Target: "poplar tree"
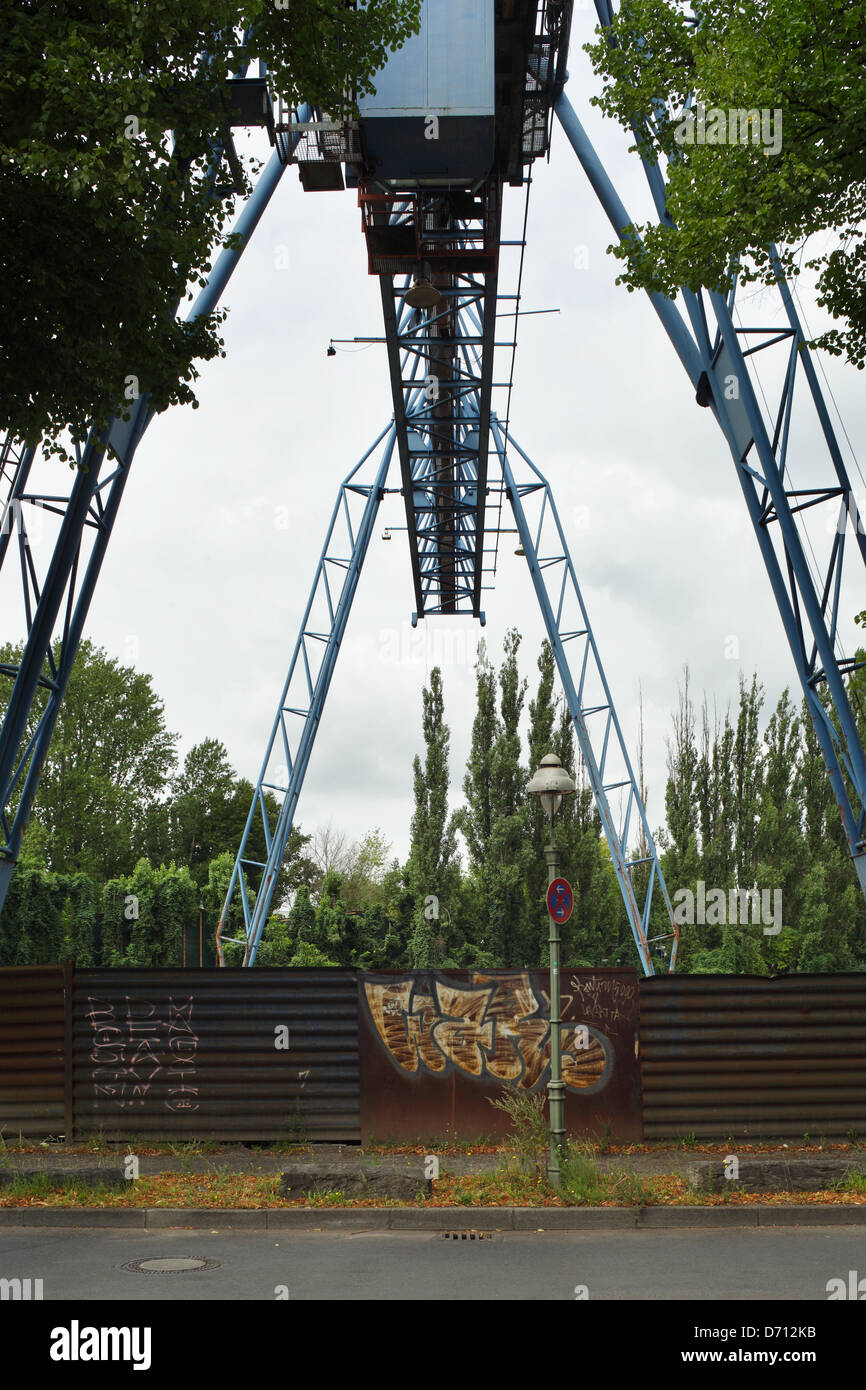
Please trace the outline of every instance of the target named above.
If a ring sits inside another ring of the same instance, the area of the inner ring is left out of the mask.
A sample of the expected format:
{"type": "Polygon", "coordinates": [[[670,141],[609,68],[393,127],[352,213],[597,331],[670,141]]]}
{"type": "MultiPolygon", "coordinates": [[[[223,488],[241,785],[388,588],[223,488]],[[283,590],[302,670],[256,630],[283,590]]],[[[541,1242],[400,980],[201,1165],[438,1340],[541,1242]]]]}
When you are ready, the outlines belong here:
{"type": "Polygon", "coordinates": [[[450,732],[444,718],[444,701],[441,670],[434,666],[422,694],[423,708],[422,724],[425,747],[425,759],[414,758],[414,812],[411,824],[411,844],[407,875],[416,901],[410,952],[418,968],[437,964],[445,955],[445,935],[450,914],[446,916],[459,875],[455,822],[448,809],[450,732]]]}
{"type": "MultiPolygon", "coordinates": [[[[538,768],[544,755],[555,752],[566,769],[573,774],[573,743],[569,718],[564,737],[562,728],[556,730],[557,710],[554,696],[555,668],[553,652],[550,644],[545,638],[538,660],[539,682],[536,696],[529,704],[529,721],[528,741],[530,778],[538,768]],[[564,742],[566,756],[554,745],[564,742]]],[[[545,902],[548,878],[544,849],[550,838],[549,821],[537,796],[527,797],[531,846],[526,875],[527,948],[539,953],[539,960],[545,960],[548,929],[545,902]]],[[[563,833],[563,823],[572,816],[571,797],[564,797],[556,828],[556,837],[560,844],[567,838],[563,833]]]]}
{"type": "Polygon", "coordinates": [[[505,636],[503,662],[499,672],[499,726],[491,763],[493,815],[485,881],[489,912],[490,950],[506,966],[536,964],[527,957],[525,878],[532,848],[529,830],[530,809],[526,792],[527,774],[520,761],[521,746],[519,728],[528,683],[520,678],[517,659],[521,638],[517,629],[510,629],[505,636]]]}
{"type": "Polygon", "coordinates": [[[696,769],[695,788],[701,848],[701,875],[706,883],[725,888],[733,884],[734,863],[733,848],[733,825],[734,803],[730,774],[730,768],[734,735],[728,714],[721,721],[715,708],[711,725],[707,700],[705,696],[701,713],[701,749],[696,769]]]}
{"type": "Polygon", "coordinates": [[[762,937],[764,958],[773,971],[791,968],[798,936],[795,930],[806,865],[806,847],[802,827],[802,813],[795,792],[802,744],[802,725],[787,689],[782,694],[770,719],[764,737],[764,776],[756,836],[756,848],[758,859],[757,880],[759,885],[782,893],[783,927],[777,937],[762,937]]]}
{"type": "Polygon", "coordinates": [[[757,869],[756,837],[763,777],[763,763],[759,730],[759,718],[763,700],[763,690],[754,674],[748,688],[741,675],[739,685],[739,708],[733,752],[733,773],[735,802],[737,810],[735,834],[737,885],[746,889],[754,883],[757,869]]]}
{"type": "MultiPolygon", "coordinates": [[[[695,715],[689,691],[690,672],[685,666],[683,684],[678,690],[678,706],[673,716],[674,738],[668,743],[665,800],[667,825],[666,832],[660,835],[660,842],[666,847],[662,859],[662,869],[673,900],[679,889],[695,890],[701,871],[698,835],[698,807],[696,799],[699,759],[695,737],[695,715]]],[[[680,927],[680,950],[681,968],[687,969],[692,958],[696,953],[717,948],[721,944],[720,927],[694,925],[680,927]]]]}
{"type": "Polygon", "coordinates": [[[466,803],[457,814],[457,822],[466,842],[470,869],[476,873],[481,870],[487,859],[493,818],[492,795],[492,760],[499,729],[496,701],[496,673],[488,657],[486,644],[482,639],[478,644],[476,666],[476,711],[473,723],[471,746],[463,783],[463,789],[466,803]]]}
{"type": "Polygon", "coordinates": [[[559,708],[559,720],[553,750],[576,783],[575,795],[564,798],[557,816],[555,839],[560,846],[562,875],[571,883],[575,896],[575,907],[571,918],[563,929],[563,960],[568,966],[588,968],[634,964],[634,943],[594,794],[588,780],[585,764],[576,747],[573,722],[563,695],[559,708]]]}
{"type": "Polygon", "coordinates": [[[819,741],[805,699],[802,708],[803,741],[796,792],[804,809],[804,829],[808,865],[801,891],[797,922],[799,941],[797,970],[805,973],[864,968],[864,901],[851,869],[849,853],[838,810],[830,785],[819,741]]]}

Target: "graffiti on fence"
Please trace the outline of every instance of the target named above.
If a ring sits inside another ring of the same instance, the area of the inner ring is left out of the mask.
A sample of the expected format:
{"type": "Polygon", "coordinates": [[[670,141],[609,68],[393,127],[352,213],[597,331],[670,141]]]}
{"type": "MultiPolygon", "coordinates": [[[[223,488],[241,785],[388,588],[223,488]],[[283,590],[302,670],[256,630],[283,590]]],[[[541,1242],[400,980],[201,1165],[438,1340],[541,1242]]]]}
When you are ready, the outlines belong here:
{"type": "MultiPolygon", "coordinates": [[[[416,976],[387,982],[364,980],[365,999],[379,1038],[398,1067],[409,1073],[442,1073],[453,1067],[473,1078],[492,1079],[530,1090],[538,1084],[549,1065],[550,1044],[549,1001],[543,990],[536,993],[528,972],[487,974],[473,973],[469,987],[454,984],[439,976],[427,977],[422,989],[416,976]]],[[[595,1027],[570,1020],[562,1025],[563,1080],[568,1088],[587,1094],[605,1088],[612,1074],[613,1049],[607,1036],[595,1027]]],[[[563,993],[561,1014],[566,1015],[576,995],[563,993]]],[[[618,1002],[605,1001],[614,1023],[618,1002]]]]}
{"type": "Polygon", "coordinates": [[[198,1037],[192,1027],[193,995],[177,1000],[171,995],[162,1009],[152,1001],[128,996],[122,1001],[88,996],[89,1009],[85,1016],[92,1028],[91,1073],[95,1096],[124,1110],[143,1105],[152,1087],[158,1082],[166,1109],[176,1112],[198,1110],[198,1087],[195,1083],[198,1037]]]}
{"type": "Polygon", "coordinates": [[[630,979],[620,977],[613,973],[600,973],[582,972],[568,977],[578,1007],[610,1032],[615,1033],[627,1030],[633,1015],[635,1000],[635,983],[630,979]]]}

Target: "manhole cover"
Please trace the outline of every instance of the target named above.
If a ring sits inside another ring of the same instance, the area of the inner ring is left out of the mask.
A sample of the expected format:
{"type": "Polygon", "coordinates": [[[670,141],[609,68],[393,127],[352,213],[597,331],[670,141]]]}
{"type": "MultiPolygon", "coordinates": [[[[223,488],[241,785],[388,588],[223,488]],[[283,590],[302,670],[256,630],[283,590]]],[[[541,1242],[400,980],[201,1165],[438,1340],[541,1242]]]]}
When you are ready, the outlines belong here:
{"type": "Polygon", "coordinates": [[[120,1266],[125,1271],[147,1274],[177,1274],[187,1272],[203,1272],[222,1267],[222,1262],[214,1259],[199,1257],[152,1257],[128,1262],[120,1266]]]}

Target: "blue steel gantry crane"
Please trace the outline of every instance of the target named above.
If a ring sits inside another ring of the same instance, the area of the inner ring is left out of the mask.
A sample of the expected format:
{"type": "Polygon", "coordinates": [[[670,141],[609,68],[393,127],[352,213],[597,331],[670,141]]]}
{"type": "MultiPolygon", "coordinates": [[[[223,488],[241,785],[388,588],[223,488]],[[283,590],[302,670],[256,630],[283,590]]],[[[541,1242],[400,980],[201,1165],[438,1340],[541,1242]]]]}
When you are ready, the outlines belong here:
{"type": "MultiPolygon", "coordinates": [[[[512,435],[509,418],[510,380],[494,381],[494,352],[515,344],[523,245],[500,238],[504,187],[528,188],[532,161],[548,154],[555,115],[619,237],[631,220],[564,92],[573,0],[424,0],[421,31],[391,57],[355,121],[339,121],[306,106],[276,120],[264,70],[237,76],[236,125],[267,124],[275,149],[240,219],[241,249],[222,252],[192,312],[211,310],[289,163],[295,163],[307,191],[351,188],[357,195],[371,272],[380,279],[394,417],[341,484],[266,748],[217,935],[242,942],[245,966],[254,962],[379,505],[388,491],[399,491],[404,501],[417,622],[437,614],[483,619],[482,581],[494,571],[503,500],[511,506],[644,972],[676,967],[677,930],[658,856],[551,489],[512,435]],[[247,847],[256,824],[264,831],[267,861],[252,861],[247,847]],[[519,251],[517,274],[504,287],[504,249],[519,251]],[[400,486],[387,487],[396,454],[400,486]],[[651,936],[652,902],[663,925],[651,936]],[[497,315],[500,300],[514,309],[497,315]]],[[[785,322],[739,323],[736,282],[726,294],[683,292],[681,304],[653,294],[652,302],[702,406],[715,415],[729,447],[823,753],[861,887],[866,892],[866,763],[844,685],[854,663],[836,655],[844,555],[866,554],[853,493],[791,292],[780,270],[777,284],[785,322]],[[792,483],[790,461],[794,392],[800,385],[817,418],[823,448],[808,451],[809,477],[792,483]],[[824,503],[838,515],[829,557],[817,574],[809,562],[803,512],[824,503]],[[756,354],[784,353],[776,399],[767,402],[755,369],[756,354]]],[[[90,439],[67,497],[27,491],[33,453],[6,442],[0,461],[8,487],[0,556],[5,561],[13,523],[17,530],[28,637],[0,734],[0,905],[14,866],[59,707],[134,452],[151,418],[144,396],[126,421],[114,421],[105,454],[90,439]],[[48,574],[39,582],[27,542],[24,502],[54,511],[62,518],[48,574]],[[41,686],[48,694],[42,715],[34,721],[34,699],[41,686]]],[[[664,171],[644,162],[658,218],[666,218],[664,171]]],[[[595,0],[599,24],[611,27],[613,0],[595,0]]],[[[213,177],[229,154],[216,150],[213,177]]]]}

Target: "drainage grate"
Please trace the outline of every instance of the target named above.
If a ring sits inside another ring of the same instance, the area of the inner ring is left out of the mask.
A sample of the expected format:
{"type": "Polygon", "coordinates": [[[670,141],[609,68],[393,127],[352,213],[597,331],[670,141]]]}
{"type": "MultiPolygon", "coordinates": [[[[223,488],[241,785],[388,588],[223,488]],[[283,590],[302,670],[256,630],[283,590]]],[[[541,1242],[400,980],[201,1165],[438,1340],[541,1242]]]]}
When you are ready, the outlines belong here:
{"type": "Polygon", "coordinates": [[[489,1239],[493,1238],[493,1232],[484,1232],[472,1230],[464,1230],[462,1231],[446,1231],[441,1233],[441,1238],[446,1240],[461,1241],[472,1240],[470,1241],[489,1239]]]}
{"type": "Polygon", "coordinates": [[[222,1267],[222,1262],[214,1259],[201,1257],[150,1257],[127,1262],[119,1267],[124,1271],[145,1274],[167,1274],[172,1275],[190,1272],[205,1272],[222,1267]]]}

